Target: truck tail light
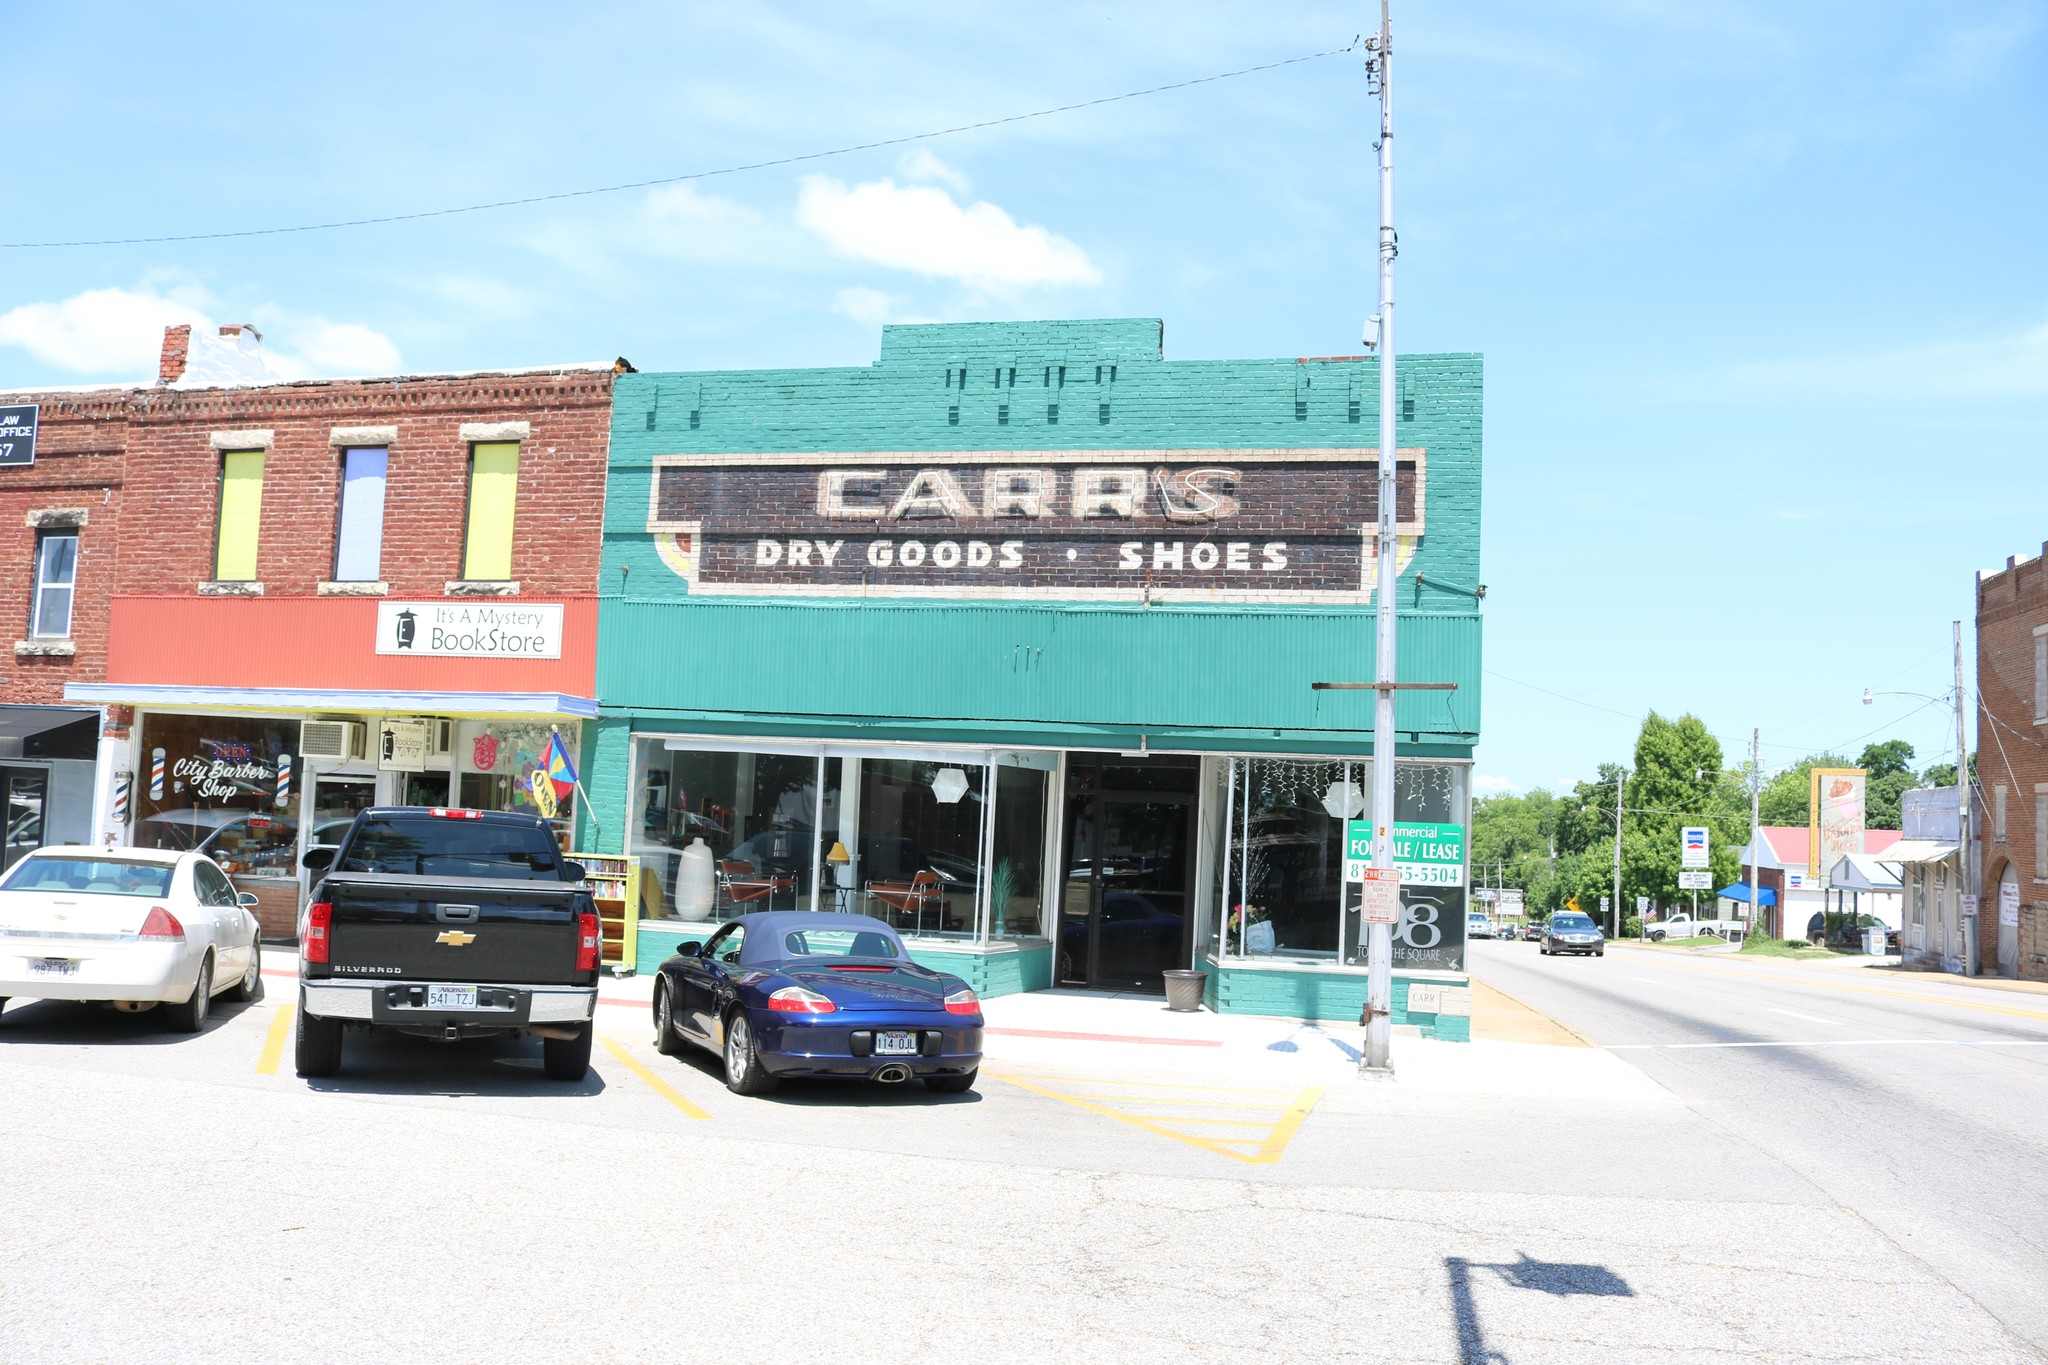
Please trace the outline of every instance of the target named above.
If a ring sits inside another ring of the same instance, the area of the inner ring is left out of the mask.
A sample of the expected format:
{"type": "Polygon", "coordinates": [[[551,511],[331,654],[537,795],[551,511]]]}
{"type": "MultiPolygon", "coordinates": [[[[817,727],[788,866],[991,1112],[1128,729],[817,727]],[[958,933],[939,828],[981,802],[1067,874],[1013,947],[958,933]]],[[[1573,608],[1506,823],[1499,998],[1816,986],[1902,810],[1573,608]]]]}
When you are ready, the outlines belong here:
{"type": "Polygon", "coordinates": [[[162,906],[152,906],[139,932],[139,937],[147,939],[182,939],[185,935],[184,928],[178,919],[162,906]]]}
{"type": "Polygon", "coordinates": [[[599,917],[593,913],[579,914],[578,943],[576,971],[594,971],[598,968],[602,941],[599,917]]]}
{"type": "Polygon", "coordinates": [[[429,808],[429,817],[436,818],[474,820],[482,819],[482,812],[474,809],[438,807],[429,808]]]}
{"type": "Polygon", "coordinates": [[[330,962],[330,934],[333,909],[331,903],[317,902],[310,906],[308,912],[308,926],[303,949],[304,961],[311,963],[326,964],[330,962]]]}
{"type": "Polygon", "coordinates": [[[973,1015],[980,1013],[979,999],[971,989],[964,988],[946,995],[943,1008],[950,1014],[973,1015]]]}
{"type": "Polygon", "coordinates": [[[823,1014],[836,1012],[836,1004],[825,995],[796,986],[777,989],[769,996],[768,1004],[771,1011],[803,1014],[823,1014]]]}

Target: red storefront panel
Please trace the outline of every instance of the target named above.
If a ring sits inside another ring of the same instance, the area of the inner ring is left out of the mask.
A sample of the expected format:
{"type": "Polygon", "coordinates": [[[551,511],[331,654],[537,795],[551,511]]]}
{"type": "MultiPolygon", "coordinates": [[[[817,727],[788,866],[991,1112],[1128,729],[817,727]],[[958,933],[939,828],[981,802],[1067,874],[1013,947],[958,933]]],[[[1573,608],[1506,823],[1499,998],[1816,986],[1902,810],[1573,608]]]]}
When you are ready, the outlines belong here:
{"type": "Polygon", "coordinates": [[[377,653],[378,597],[214,597],[129,595],[112,598],[106,681],[113,684],[231,688],[277,688],[363,691],[552,692],[586,698],[595,697],[596,597],[587,596],[449,599],[447,604],[511,608],[558,604],[564,608],[560,659],[441,657],[377,653]]]}

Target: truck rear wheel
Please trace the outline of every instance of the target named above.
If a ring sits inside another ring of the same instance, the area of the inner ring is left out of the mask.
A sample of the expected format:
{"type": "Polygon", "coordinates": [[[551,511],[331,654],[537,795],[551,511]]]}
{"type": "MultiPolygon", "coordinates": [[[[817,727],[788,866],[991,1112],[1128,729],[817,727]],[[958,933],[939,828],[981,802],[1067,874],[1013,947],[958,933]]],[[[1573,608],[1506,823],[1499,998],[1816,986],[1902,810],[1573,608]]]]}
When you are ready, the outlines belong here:
{"type": "Polygon", "coordinates": [[[581,1081],[588,1072],[594,1033],[594,1023],[586,1023],[574,1039],[543,1038],[543,1072],[548,1079],[565,1081],[581,1081]]]}
{"type": "Polygon", "coordinates": [[[309,1015],[305,1010],[302,996],[297,1025],[295,1053],[295,1071],[301,1078],[332,1076],[340,1069],[343,1046],[343,1025],[340,1020],[309,1015]]]}

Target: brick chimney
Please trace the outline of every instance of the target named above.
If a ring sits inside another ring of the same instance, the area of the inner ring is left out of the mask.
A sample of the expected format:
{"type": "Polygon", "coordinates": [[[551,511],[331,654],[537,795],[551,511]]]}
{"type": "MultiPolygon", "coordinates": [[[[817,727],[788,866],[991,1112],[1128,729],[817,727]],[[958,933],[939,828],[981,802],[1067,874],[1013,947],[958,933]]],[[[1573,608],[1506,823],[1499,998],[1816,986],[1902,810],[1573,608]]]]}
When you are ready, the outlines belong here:
{"type": "Polygon", "coordinates": [[[159,384],[171,384],[179,380],[185,371],[192,329],[188,323],[165,328],[159,367],[159,384]]]}

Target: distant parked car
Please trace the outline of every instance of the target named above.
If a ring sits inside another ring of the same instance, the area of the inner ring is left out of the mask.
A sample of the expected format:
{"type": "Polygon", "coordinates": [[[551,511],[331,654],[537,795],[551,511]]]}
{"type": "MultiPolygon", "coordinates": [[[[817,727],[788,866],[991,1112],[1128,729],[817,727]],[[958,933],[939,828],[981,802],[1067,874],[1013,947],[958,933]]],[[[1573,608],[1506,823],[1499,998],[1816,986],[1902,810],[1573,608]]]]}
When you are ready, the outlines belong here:
{"type": "Polygon", "coordinates": [[[1574,954],[1604,956],[1604,936],[1591,917],[1581,912],[1560,912],[1549,916],[1540,950],[1545,955],[1574,954]]]}
{"type": "Polygon", "coordinates": [[[0,885],[0,1006],[11,996],[91,1002],[133,1013],[159,1007],[173,1030],[195,1034],[203,1028],[213,996],[228,991],[241,1001],[255,1000],[260,988],[260,945],[252,895],[238,893],[218,865],[200,852],[130,848],[103,850],[66,846],[37,849],[17,862],[0,885]]]}
{"type": "Polygon", "coordinates": [[[1543,924],[1532,920],[1521,927],[1520,938],[1525,941],[1541,941],[1545,932],[1543,924]]]}
{"type": "Polygon", "coordinates": [[[1468,912],[1467,939],[1492,938],[1496,937],[1496,929],[1494,923],[1487,913],[1479,911],[1468,912]]]}

